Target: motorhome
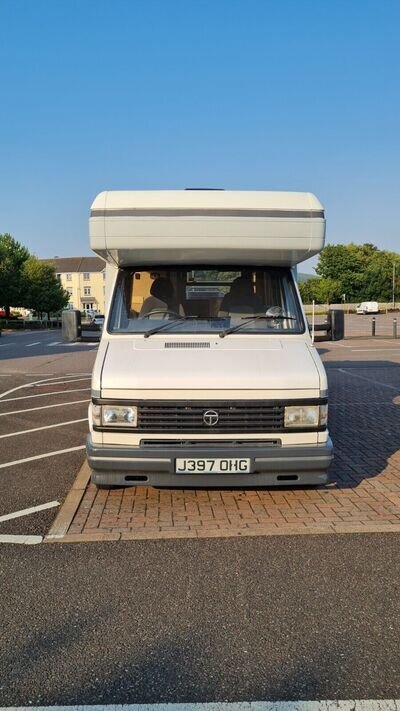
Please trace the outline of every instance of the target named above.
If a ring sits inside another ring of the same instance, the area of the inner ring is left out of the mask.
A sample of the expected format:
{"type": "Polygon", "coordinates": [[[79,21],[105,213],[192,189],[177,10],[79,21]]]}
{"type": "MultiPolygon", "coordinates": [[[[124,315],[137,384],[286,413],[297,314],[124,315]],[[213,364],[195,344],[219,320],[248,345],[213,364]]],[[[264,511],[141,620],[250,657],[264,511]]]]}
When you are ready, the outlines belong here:
{"type": "Polygon", "coordinates": [[[296,265],[321,251],[325,237],[325,215],[321,203],[311,193],[186,190],[178,191],[113,191],[100,193],[92,203],[89,226],[91,248],[106,261],[106,317],[92,377],[87,457],[96,486],[149,485],[164,487],[240,487],[324,484],[328,479],[328,468],[332,458],[332,445],[327,426],[328,394],[326,372],[311,339],[295,278],[296,265]]]}

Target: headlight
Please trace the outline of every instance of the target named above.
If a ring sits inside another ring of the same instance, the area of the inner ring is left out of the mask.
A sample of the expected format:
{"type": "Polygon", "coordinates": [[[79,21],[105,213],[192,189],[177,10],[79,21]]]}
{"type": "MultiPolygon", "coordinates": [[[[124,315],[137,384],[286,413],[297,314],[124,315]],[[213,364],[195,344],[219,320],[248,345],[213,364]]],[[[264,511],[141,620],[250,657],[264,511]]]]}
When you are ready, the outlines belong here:
{"type": "Polygon", "coordinates": [[[97,405],[92,404],[92,412],[93,422],[95,426],[118,427],[137,427],[137,406],[97,405]]]}
{"type": "Polygon", "coordinates": [[[312,428],[326,425],[327,421],[327,414],[328,408],[327,403],[323,405],[311,405],[289,406],[285,406],[285,413],[284,424],[285,428],[308,427],[312,428]]]}

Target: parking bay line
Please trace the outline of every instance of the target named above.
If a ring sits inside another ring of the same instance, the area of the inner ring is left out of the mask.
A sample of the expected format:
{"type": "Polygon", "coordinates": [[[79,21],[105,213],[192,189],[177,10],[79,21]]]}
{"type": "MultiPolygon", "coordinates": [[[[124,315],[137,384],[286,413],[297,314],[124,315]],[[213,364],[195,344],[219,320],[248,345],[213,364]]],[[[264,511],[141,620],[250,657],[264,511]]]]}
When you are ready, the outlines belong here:
{"type": "Polygon", "coordinates": [[[46,397],[54,395],[62,394],[66,394],[74,392],[79,392],[86,391],[91,389],[90,387],[81,388],[68,390],[59,391],[46,393],[42,393],[28,396],[23,396],[16,398],[1,399],[0,404],[7,402],[17,402],[23,399],[28,399],[40,397],[46,397]]]}
{"type": "Polygon", "coordinates": [[[52,508],[58,507],[61,504],[57,501],[53,501],[47,503],[28,508],[14,512],[13,513],[0,516],[0,522],[2,522],[18,518],[38,512],[52,508]]]}
{"type": "MultiPolygon", "coordinates": [[[[87,403],[91,400],[85,398],[84,400],[74,401],[54,404],[32,408],[30,408],[19,410],[2,413],[0,413],[0,417],[9,415],[20,414],[25,412],[29,412],[47,409],[58,407],[67,406],[76,404],[87,403]]],[[[1,404],[1,399],[0,402],[1,404]]]]}
{"type": "Polygon", "coordinates": [[[22,535],[0,534],[0,543],[6,543],[28,545],[36,545],[42,543],[43,537],[39,535],[22,535]]]}
{"type": "Polygon", "coordinates": [[[35,342],[28,344],[26,344],[26,347],[32,347],[38,345],[42,344],[41,343],[40,340],[39,342],[35,342]]]}
{"type": "Polygon", "coordinates": [[[0,439],[5,438],[36,432],[52,428],[56,428],[62,426],[87,421],[87,417],[79,419],[58,423],[26,430],[0,435],[0,439]]]}
{"type": "Polygon", "coordinates": [[[374,379],[354,373],[349,371],[344,368],[338,368],[338,371],[343,374],[369,382],[380,387],[384,387],[398,392],[398,387],[393,386],[389,384],[383,383],[374,379]]]}
{"type": "MultiPolygon", "coordinates": [[[[105,705],[101,704],[87,705],[80,704],[73,706],[26,706],[13,707],[15,711],[157,711],[328,711],[378,711],[400,711],[400,699],[384,699],[326,700],[275,701],[206,702],[173,703],[175,702],[163,703],[113,704],[105,705]]],[[[10,711],[10,707],[0,707],[0,711],[10,711]]]]}
{"type": "Polygon", "coordinates": [[[376,348],[356,349],[352,348],[352,352],[383,352],[392,351],[399,352],[400,354],[400,347],[394,347],[390,348],[376,348]]]}
{"type": "MultiPolygon", "coordinates": [[[[43,377],[39,380],[32,381],[29,383],[17,386],[14,387],[0,394],[0,400],[6,396],[11,394],[21,389],[28,388],[37,384],[41,383],[54,384],[58,383],[51,383],[48,381],[59,381],[68,376],[62,375],[61,376],[43,377]]],[[[36,375],[40,376],[40,372],[36,375]]],[[[69,380],[64,382],[70,382],[69,380]]]]}
{"type": "Polygon", "coordinates": [[[81,377],[73,379],[72,378],[68,380],[62,381],[58,381],[54,383],[38,383],[32,386],[33,387],[37,388],[52,385],[66,384],[70,383],[79,382],[92,379],[90,375],[86,377],[81,377]]]}
{"type": "Polygon", "coordinates": [[[86,444],[74,447],[60,450],[30,457],[0,464],[0,469],[18,465],[32,461],[38,460],[55,456],[61,454],[72,452],[84,449],[86,448],[86,444]]]}

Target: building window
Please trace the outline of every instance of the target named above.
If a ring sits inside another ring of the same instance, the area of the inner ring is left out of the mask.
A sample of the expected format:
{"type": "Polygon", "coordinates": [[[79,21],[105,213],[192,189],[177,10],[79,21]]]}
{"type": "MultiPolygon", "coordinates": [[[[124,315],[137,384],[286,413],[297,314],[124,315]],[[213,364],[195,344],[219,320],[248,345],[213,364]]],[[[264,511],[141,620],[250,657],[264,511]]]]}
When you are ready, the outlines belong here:
{"type": "Polygon", "coordinates": [[[84,287],[84,295],[88,296],[91,295],[91,287],[84,287]]]}
{"type": "Polygon", "coordinates": [[[103,275],[103,281],[105,279],[106,275],[106,273],[104,269],[102,273],[103,275]]]}
{"type": "Polygon", "coordinates": [[[72,275],[71,273],[67,273],[66,276],[66,280],[68,281],[72,281],[72,275]]]}
{"type": "Polygon", "coordinates": [[[88,311],[89,310],[93,310],[93,303],[87,303],[82,306],[84,306],[84,310],[88,311]]]}
{"type": "Polygon", "coordinates": [[[90,273],[84,272],[83,275],[83,279],[87,281],[90,280],[90,273]]]}
{"type": "Polygon", "coordinates": [[[71,288],[67,288],[66,290],[69,295],[72,296],[73,292],[73,289],[71,288]]]}

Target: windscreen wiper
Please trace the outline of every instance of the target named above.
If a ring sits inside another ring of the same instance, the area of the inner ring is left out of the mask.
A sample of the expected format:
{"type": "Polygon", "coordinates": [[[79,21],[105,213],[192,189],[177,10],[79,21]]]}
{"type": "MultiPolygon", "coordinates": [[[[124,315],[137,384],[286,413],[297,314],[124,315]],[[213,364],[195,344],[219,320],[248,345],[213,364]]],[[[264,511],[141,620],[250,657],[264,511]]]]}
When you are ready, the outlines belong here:
{"type": "Polygon", "coordinates": [[[166,330],[170,326],[182,321],[190,320],[199,318],[196,316],[180,316],[180,318],[173,319],[169,320],[165,323],[153,328],[149,330],[144,333],[144,338],[147,338],[156,333],[166,330]]]}
{"type": "Polygon", "coordinates": [[[281,315],[266,315],[258,315],[251,317],[247,317],[243,319],[243,323],[238,324],[223,331],[219,333],[219,337],[222,338],[231,333],[238,331],[250,323],[257,321],[261,319],[270,320],[297,320],[297,318],[295,317],[279,314],[281,315]]]}

